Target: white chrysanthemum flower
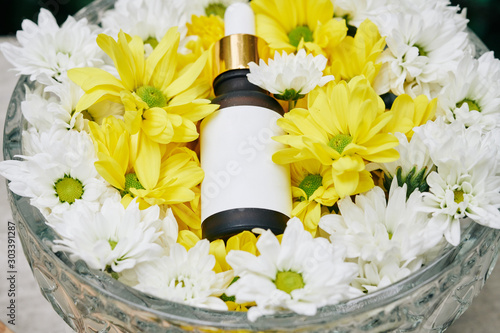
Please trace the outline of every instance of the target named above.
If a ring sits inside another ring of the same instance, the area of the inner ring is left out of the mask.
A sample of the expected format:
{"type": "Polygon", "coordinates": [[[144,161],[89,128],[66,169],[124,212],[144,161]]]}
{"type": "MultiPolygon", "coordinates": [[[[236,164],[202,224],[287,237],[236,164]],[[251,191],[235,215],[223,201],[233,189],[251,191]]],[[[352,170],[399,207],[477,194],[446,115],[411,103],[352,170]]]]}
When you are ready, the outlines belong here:
{"type": "Polygon", "coordinates": [[[343,244],[348,248],[347,257],[353,259],[359,258],[368,262],[375,261],[382,264],[386,257],[396,258],[404,265],[414,260],[439,243],[442,237],[442,233],[436,232],[429,227],[427,214],[422,213],[422,193],[415,191],[407,198],[406,184],[398,188],[397,181],[393,181],[389,193],[389,197],[387,201],[385,193],[380,187],[376,187],[368,192],[361,195],[357,195],[354,203],[349,196],[337,203],[341,214],[329,214],[322,217],[319,224],[321,228],[329,234],[332,243],[343,244]]]}
{"type": "MultiPolygon", "coordinates": [[[[75,112],[77,103],[84,94],[83,90],[76,84],[68,78],[66,74],[65,74],[60,77],[60,82],[55,83],[45,88],[45,92],[50,93],[58,97],[58,103],[50,103],[47,108],[48,112],[64,115],[64,120],[68,129],[82,130],[84,127],[84,116],[80,113],[76,114],[75,112]]],[[[90,114],[88,110],[86,114],[90,114]]]]}
{"type": "Polygon", "coordinates": [[[225,258],[240,278],[227,289],[226,295],[234,295],[237,303],[256,302],[256,305],[248,310],[248,320],[255,321],[259,316],[272,314],[281,310],[291,310],[302,315],[315,315],[318,307],[330,304],[334,304],[342,300],[358,296],[360,292],[348,286],[357,273],[356,264],[344,262],[344,247],[332,244],[326,238],[313,238],[309,232],[304,230],[302,222],[296,218],[292,218],[288,223],[281,242],[268,230],[262,234],[256,244],[261,255],[256,256],[244,251],[230,251],[225,258]]]}
{"type": "Polygon", "coordinates": [[[40,132],[47,132],[56,128],[65,129],[88,130],[87,123],[89,119],[100,124],[103,118],[107,116],[112,115],[119,117],[123,116],[123,106],[118,103],[103,101],[82,112],[76,113],[76,105],[84,93],[82,89],[72,81],[65,74],[60,76],[59,81],[47,86],[36,84],[33,91],[26,87],[26,96],[25,100],[21,102],[21,109],[24,117],[30,125],[40,132]]]}
{"type": "MultiPolygon", "coordinates": [[[[411,183],[417,185],[423,183],[428,174],[433,170],[434,166],[428,148],[423,142],[418,134],[414,134],[409,143],[407,136],[401,133],[395,133],[394,135],[399,139],[399,145],[395,149],[399,152],[400,158],[396,161],[385,163],[375,163],[367,166],[368,170],[382,169],[387,180],[399,179],[403,182],[406,182],[407,185],[411,183]]],[[[412,192],[417,188],[408,188],[408,191],[412,192]]],[[[420,191],[425,190],[419,187],[420,191]]],[[[385,187],[390,188],[390,185],[385,187]]]]}
{"type": "Polygon", "coordinates": [[[468,35],[465,30],[467,21],[460,21],[444,15],[442,10],[428,9],[421,12],[415,13],[403,12],[384,16],[384,22],[378,22],[382,35],[386,36],[387,47],[378,60],[383,64],[376,83],[380,94],[390,91],[397,95],[406,93],[413,97],[424,94],[431,98],[437,97],[448,77],[448,72],[454,70],[466,52],[471,52],[472,46],[468,39],[468,35]]]}
{"type": "Polygon", "coordinates": [[[437,229],[441,229],[449,243],[456,246],[460,240],[460,220],[465,217],[469,217],[477,223],[494,228],[500,228],[500,178],[498,174],[498,147],[493,136],[497,132],[490,132],[483,134],[480,126],[467,127],[457,122],[446,124],[442,121],[430,122],[415,130],[422,133],[421,137],[425,137],[434,163],[438,170],[428,175],[429,193],[424,194],[425,211],[433,214],[429,222],[437,229]]]}
{"type": "Polygon", "coordinates": [[[25,19],[22,24],[22,30],[18,31],[16,36],[20,46],[6,43],[2,44],[0,48],[7,60],[14,65],[14,70],[23,75],[29,75],[31,79],[46,84],[51,84],[54,80],[58,80],[68,69],[78,67],[95,67],[103,64],[103,53],[99,48],[96,42],[99,27],[88,24],[86,19],[76,21],[71,15],[60,28],[53,15],[47,9],[41,9],[38,19],[38,25],[31,21],[25,19]]]}
{"type": "Polygon", "coordinates": [[[400,6],[396,10],[403,11],[412,11],[418,13],[430,9],[439,10],[448,17],[454,16],[458,16],[463,17],[463,13],[458,13],[460,9],[458,6],[450,6],[450,0],[421,0],[417,1],[411,0],[388,0],[392,3],[400,6]]]}
{"type": "MultiPolygon", "coordinates": [[[[491,131],[490,139],[491,138],[492,138],[492,142],[491,144],[497,147],[500,147],[500,128],[496,128],[491,131]]],[[[496,158],[497,162],[497,166],[500,166],[500,148],[497,149],[497,154],[496,158]]],[[[496,174],[500,176],[500,168],[497,169],[496,174]]]]}
{"type": "Polygon", "coordinates": [[[420,13],[426,10],[439,10],[441,14],[447,18],[453,19],[458,23],[465,20],[465,12],[460,12],[459,6],[450,6],[449,0],[421,0],[417,1],[411,0],[359,0],[355,1],[349,0],[332,0],[335,7],[335,16],[339,17],[346,18],[348,24],[357,27],[366,19],[368,19],[377,24],[383,24],[389,15],[397,13],[420,13]]]}
{"type": "Polygon", "coordinates": [[[83,94],[83,90],[77,85],[68,79],[66,75],[60,75],[59,81],[47,86],[38,85],[34,91],[30,91],[26,86],[27,91],[25,100],[21,104],[21,108],[23,115],[29,124],[41,132],[53,131],[54,127],[62,129],[73,129],[82,130],[84,125],[83,116],[75,114],[75,108],[78,101],[83,94]]]}
{"type": "Polygon", "coordinates": [[[30,126],[34,127],[37,131],[46,132],[55,127],[62,129],[69,129],[69,123],[71,119],[71,115],[65,110],[59,107],[59,99],[51,93],[45,91],[45,86],[37,84],[34,90],[30,90],[26,85],[26,94],[25,98],[21,103],[21,109],[23,116],[30,126]]]}
{"type": "Polygon", "coordinates": [[[19,156],[23,160],[12,160],[0,162],[0,174],[10,181],[9,188],[15,193],[22,196],[29,197],[32,205],[38,208],[47,219],[52,222],[58,220],[63,221],[62,216],[63,212],[71,210],[74,202],[79,200],[83,201],[91,209],[95,211],[99,209],[102,200],[116,191],[107,184],[98,174],[94,166],[96,159],[93,143],[88,134],[84,132],[58,130],[51,135],[43,136],[42,146],[37,147],[41,152],[33,156],[19,156]]]}
{"type": "Polygon", "coordinates": [[[335,7],[335,16],[345,18],[349,25],[357,27],[364,21],[368,19],[374,22],[381,16],[383,16],[395,7],[391,0],[360,0],[356,1],[348,0],[332,0],[335,7]]]}
{"type": "Polygon", "coordinates": [[[338,204],[341,215],[333,214],[324,215],[321,219],[319,224],[322,229],[329,234],[332,243],[347,246],[347,258],[358,262],[359,274],[352,285],[361,290],[370,292],[395,282],[407,276],[418,269],[430,259],[428,252],[437,253],[436,248],[442,245],[443,234],[438,230],[433,230],[428,222],[428,215],[422,211],[422,193],[414,191],[407,200],[406,191],[406,184],[399,188],[395,179],[390,189],[388,201],[382,188],[377,187],[364,194],[356,196],[355,203],[348,197],[342,200],[338,204]]]}
{"type": "Polygon", "coordinates": [[[486,132],[500,125],[500,60],[494,58],[493,52],[489,52],[482,55],[479,59],[475,59],[470,55],[466,55],[459,63],[455,71],[451,72],[448,82],[444,88],[438,99],[439,103],[439,109],[449,122],[459,120],[467,126],[480,124],[486,132]]]}
{"type": "Polygon", "coordinates": [[[207,16],[212,15],[217,15],[223,18],[225,11],[231,4],[240,2],[243,3],[248,3],[248,0],[185,0],[186,4],[186,12],[191,19],[191,15],[196,15],[200,16],[202,15],[207,16]]]}
{"type": "Polygon", "coordinates": [[[34,127],[31,126],[22,132],[22,141],[23,155],[30,156],[45,152],[46,147],[49,147],[53,145],[58,145],[67,136],[68,130],[57,124],[54,124],[54,126],[44,131],[39,131],[34,127]]]}
{"type": "Polygon", "coordinates": [[[131,269],[142,262],[157,260],[162,255],[164,250],[156,241],[160,235],[155,225],[160,223],[160,210],[158,206],[153,206],[141,211],[137,202],[133,201],[125,209],[120,201],[121,197],[118,194],[105,200],[100,210],[96,212],[90,210],[80,202],[75,202],[73,211],[62,214],[67,223],[51,225],[61,238],[54,241],[53,251],[65,251],[70,253],[70,258],[75,261],[80,259],[86,262],[89,267],[112,273],[118,273],[126,269],[131,269]]]}
{"type": "Polygon", "coordinates": [[[102,20],[102,25],[105,30],[106,34],[116,37],[121,30],[132,36],[138,35],[145,43],[147,54],[151,53],[152,49],[159,43],[169,29],[175,26],[181,35],[181,41],[186,37],[187,31],[186,22],[191,18],[184,14],[185,10],[185,1],[181,0],[120,0],[115,3],[114,8],[104,13],[102,20]]]}
{"type": "Polygon", "coordinates": [[[169,255],[170,250],[177,241],[178,235],[179,230],[178,223],[172,211],[172,209],[165,206],[161,206],[161,217],[162,215],[161,223],[157,227],[158,230],[162,232],[160,237],[157,242],[163,247],[165,251],[165,255],[169,255]]]}
{"type": "Polygon", "coordinates": [[[333,75],[322,76],[328,60],[323,55],[314,56],[311,54],[306,55],[306,51],[302,49],[295,54],[287,54],[285,51],[281,56],[277,51],[273,59],[268,59],[268,65],[262,58],[259,62],[259,65],[253,62],[249,63],[250,72],[247,76],[250,82],[274,94],[276,98],[284,100],[298,100],[308,93],[317,86],[323,86],[334,79],[333,75]]]}
{"type": "Polygon", "coordinates": [[[219,310],[227,310],[227,307],[220,297],[233,279],[233,275],[232,271],[220,273],[215,273],[213,270],[215,263],[215,257],[209,254],[209,242],[206,240],[201,240],[192,248],[188,251],[180,244],[173,245],[168,256],[163,256],[157,260],[144,263],[136,267],[135,272],[137,276],[138,283],[134,288],[161,298],[194,306],[203,307],[219,310]]]}
{"type": "MultiPolygon", "coordinates": [[[[156,241],[162,248],[163,252],[161,256],[165,256],[170,254],[170,249],[173,248],[177,241],[179,229],[177,221],[171,209],[164,205],[160,206],[160,219],[154,225],[160,235],[156,241]]],[[[134,268],[122,270],[119,275],[118,280],[125,284],[133,287],[139,283],[135,267],[134,268]]]]}
{"type": "Polygon", "coordinates": [[[360,259],[358,263],[359,269],[359,276],[353,281],[352,285],[361,290],[369,293],[390,285],[408,276],[417,270],[422,267],[422,259],[412,261],[408,267],[403,265],[403,267],[398,259],[386,257],[383,262],[366,262],[360,259]]]}
{"type": "Polygon", "coordinates": [[[82,130],[89,132],[88,125],[88,121],[93,121],[101,125],[103,119],[111,115],[118,117],[118,118],[123,117],[124,112],[124,108],[122,104],[109,101],[102,101],[90,107],[86,110],[80,112],[76,112],[76,106],[80,99],[84,95],[84,91],[76,84],[65,75],[60,78],[61,83],[55,83],[45,88],[45,92],[50,93],[58,97],[59,101],[56,103],[50,103],[46,109],[50,112],[56,112],[69,115],[69,121],[67,121],[67,127],[71,129],[82,130]]]}

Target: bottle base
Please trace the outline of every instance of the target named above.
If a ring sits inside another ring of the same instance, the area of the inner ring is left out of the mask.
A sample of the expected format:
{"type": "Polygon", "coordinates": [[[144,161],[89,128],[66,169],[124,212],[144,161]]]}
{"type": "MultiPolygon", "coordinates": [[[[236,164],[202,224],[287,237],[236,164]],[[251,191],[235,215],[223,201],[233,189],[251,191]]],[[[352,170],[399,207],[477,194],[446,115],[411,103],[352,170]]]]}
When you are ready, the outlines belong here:
{"type": "Polygon", "coordinates": [[[285,231],[286,224],[290,218],[282,213],[272,210],[257,208],[242,208],[240,209],[231,209],[214,214],[205,219],[202,224],[202,237],[212,241],[218,239],[222,239],[225,241],[232,236],[246,230],[250,231],[254,228],[261,228],[265,230],[270,229],[276,235],[281,234],[285,231]]]}

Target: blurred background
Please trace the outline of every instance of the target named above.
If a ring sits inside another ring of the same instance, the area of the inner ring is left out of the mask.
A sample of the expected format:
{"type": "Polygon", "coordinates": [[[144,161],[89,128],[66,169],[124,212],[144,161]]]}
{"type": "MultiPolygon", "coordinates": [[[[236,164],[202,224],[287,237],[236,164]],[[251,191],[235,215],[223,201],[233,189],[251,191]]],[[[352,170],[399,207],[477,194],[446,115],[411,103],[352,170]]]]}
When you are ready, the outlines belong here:
{"type": "MultiPolygon", "coordinates": [[[[68,15],[74,14],[79,9],[93,0],[19,0],[13,1],[7,0],[3,0],[2,10],[0,13],[0,35],[14,35],[16,31],[21,28],[21,23],[23,19],[28,19],[36,21],[40,7],[51,10],[61,24],[68,15]]],[[[470,20],[470,27],[485,43],[496,55],[500,54],[500,35],[496,26],[497,21],[500,16],[500,1],[496,0],[451,0],[452,4],[459,5],[463,8],[467,8],[467,15],[470,20]]]]}

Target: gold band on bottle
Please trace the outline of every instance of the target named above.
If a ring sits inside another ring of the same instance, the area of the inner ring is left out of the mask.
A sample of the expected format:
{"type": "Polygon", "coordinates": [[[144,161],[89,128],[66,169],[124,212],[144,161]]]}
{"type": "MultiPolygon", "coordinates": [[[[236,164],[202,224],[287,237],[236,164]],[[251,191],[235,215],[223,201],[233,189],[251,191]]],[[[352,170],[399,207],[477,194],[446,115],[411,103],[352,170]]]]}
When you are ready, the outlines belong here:
{"type": "Polygon", "coordinates": [[[248,63],[253,62],[258,63],[261,58],[267,61],[270,52],[267,43],[262,39],[256,36],[247,34],[233,34],[224,37],[214,45],[214,77],[215,77],[224,72],[235,69],[245,69],[249,68],[248,63]]]}

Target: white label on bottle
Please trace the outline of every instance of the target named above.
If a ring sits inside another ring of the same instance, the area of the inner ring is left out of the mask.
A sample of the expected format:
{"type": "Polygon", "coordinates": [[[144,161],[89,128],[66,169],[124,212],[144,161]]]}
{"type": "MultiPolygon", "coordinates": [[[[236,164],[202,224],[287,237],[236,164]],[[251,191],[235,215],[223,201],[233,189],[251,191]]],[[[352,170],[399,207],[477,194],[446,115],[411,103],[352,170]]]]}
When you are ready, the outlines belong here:
{"type": "Polygon", "coordinates": [[[200,136],[200,151],[201,165],[206,174],[201,186],[201,221],[212,215],[226,210],[242,208],[257,208],[273,210],[290,216],[292,206],[289,165],[277,165],[272,160],[272,154],[285,147],[271,138],[284,133],[276,123],[277,119],[282,118],[279,114],[266,108],[253,106],[232,106],[216,111],[204,120],[201,125],[200,136]]]}

